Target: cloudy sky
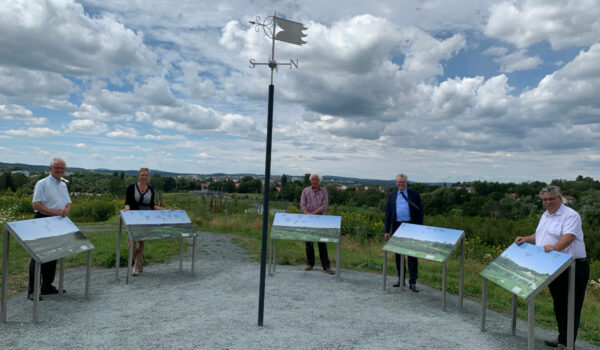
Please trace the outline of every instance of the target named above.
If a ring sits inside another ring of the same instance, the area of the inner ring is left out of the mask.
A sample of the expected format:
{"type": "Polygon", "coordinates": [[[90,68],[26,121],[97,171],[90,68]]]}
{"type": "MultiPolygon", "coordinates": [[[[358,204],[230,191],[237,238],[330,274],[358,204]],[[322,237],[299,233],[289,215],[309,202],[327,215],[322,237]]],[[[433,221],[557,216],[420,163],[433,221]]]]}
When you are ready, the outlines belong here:
{"type": "Polygon", "coordinates": [[[249,67],[250,58],[262,63],[269,59],[271,41],[247,21],[277,15],[306,24],[307,45],[299,46],[276,41],[275,58],[280,63],[298,59],[298,70],[283,66],[274,74],[275,94],[272,173],[302,174],[314,171],[327,175],[389,179],[402,170],[413,181],[549,181],[556,178],[573,179],[578,175],[600,177],[600,4],[597,0],[546,0],[500,1],[478,0],[301,1],[93,0],[0,0],[0,161],[46,164],[52,156],[62,156],[70,167],[132,169],[144,166],[167,171],[198,173],[264,173],[268,86],[271,73],[266,66],[249,67]]]}

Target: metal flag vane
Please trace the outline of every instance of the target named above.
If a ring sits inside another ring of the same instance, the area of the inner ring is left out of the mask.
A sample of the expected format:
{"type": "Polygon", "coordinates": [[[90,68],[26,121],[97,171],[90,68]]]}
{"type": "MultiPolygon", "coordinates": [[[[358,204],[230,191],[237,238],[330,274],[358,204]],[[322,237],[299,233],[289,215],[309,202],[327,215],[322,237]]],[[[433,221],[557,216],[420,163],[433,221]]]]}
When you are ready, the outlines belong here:
{"type": "Polygon", "coordinates": [[[255,68],[256,65],[268,65],[271,69],[271,81],[269,87],[268,112],[267,135],[264,185],[263,196],[264,194],[261,252],[260,277],[259,298],[258,327],[263,325],[264,298],[265,292],[266,258],[269,209],[270,173],[273,117],[273,104],[274,96],[273,71],[280,65],[289,65],[291,70],[292,67],[298,68],[298,61],[290,60],[290,63],[278,63],[275,59],[275,40],[281,41],[298,45],[304,45],[306,42],[303,38],[307,35],[302,32],[307,29],[302,23],[295,22],[277,17],[275,12],[274,16],[269,16],[262,23],[259,16],[256,17],[256,21],[250,21],[251,24],[255,26],[255,30],[259,33],[261,28],[266,36],[272,40],[272,45],[271,54],[268,62],[264,63],[256,63],[254,59],[250,59],[250,68],[255,68]]]}
{"type": "Polygon", "coordinates": [[[273,70],[277,69],[278,66],[283,65],[298,68],[298,60],[295,61],[291,59],[288,63],[278,63],[275,59],[275,40],[281,41],[298,45],[300,46],[307,43],[303,38],[307,35],[302,32],[308,28],[301,23],[292,21],[278,17],[276,15],[267,17],[264,21],[261,22],[261,17],[257,16],[255,21],[250,21],[248,22],[255,26],[255,31],[260,32],[261,28],[266,36],[272,40],[272,44],[271,55],[268,62],[259,63],[252,59],[249,60],[251,69],[258,65],[268,65],[271,69],[271,85],[273,82],[273,70]],[[279,31],[275,30],[279,27],[279,31]]]}

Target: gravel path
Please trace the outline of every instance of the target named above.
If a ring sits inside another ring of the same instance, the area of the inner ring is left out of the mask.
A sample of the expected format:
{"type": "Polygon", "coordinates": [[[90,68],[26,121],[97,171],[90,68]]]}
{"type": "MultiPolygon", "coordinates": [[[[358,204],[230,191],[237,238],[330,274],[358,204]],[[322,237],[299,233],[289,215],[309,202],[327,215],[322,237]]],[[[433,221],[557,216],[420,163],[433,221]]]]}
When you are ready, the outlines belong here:
{"type": "MultiPolygon", "coordinates": [[[[275,276],[266,278],[264,327],[257,327],[259,265],[226,235],[202,232],[199,237],[195,276],[190,275],[190,255],[185,258],[184,273],[178,273],[178,262],[146,266],[140,277],[132,277],[128,286],[124,284],[125,269],[121,268],[121,281],[114,281],[114,269],[92,269],[90,300],[84,300],[85,267],[65,270],[65,287],[69,292],[62,296],[46,296],[40,307],[40,324],[31,324],[32,306],[25,293],[8,300],[8,323],[0,325],[0,349],[405,349],[527,349],[527,325],[519,320],[516,337],[510,336],[510,316],[487,311],[487,332],[480,332],[480,305],[466,298],[463,312],[459,310],[457,296],[448,296],[446,312],[441,311],[441,292],[421,285],[421,294],[390,287],[386,293],[381,288],[382,277],[378,274],[343,270],[340,282],[316,269],[306,273],[301,266],[278,266],[275,276]]],[[[536,349],[551,349],[543,345],[543,340],[557,335],[552,331],[536,328],[536,349]]],[[[600,349],[578,340],[577,349],[600,349]]]]}

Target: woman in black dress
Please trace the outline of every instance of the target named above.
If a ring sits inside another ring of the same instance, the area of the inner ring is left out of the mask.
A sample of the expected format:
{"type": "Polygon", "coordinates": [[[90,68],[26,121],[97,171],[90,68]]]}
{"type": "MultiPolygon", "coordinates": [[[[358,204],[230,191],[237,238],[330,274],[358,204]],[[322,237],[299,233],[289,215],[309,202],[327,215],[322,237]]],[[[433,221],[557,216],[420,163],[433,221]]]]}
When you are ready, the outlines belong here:
{"type": "MultiPolygon", "coordinates": [[[[141,168],[138,173],[138,182],[129,186],[126,191],[126,198],[124,210],[164,210],[159,206],[154,203],[155,196],[155,190],[150,186],[148,184],[150,180],[150,172],[148,168],[141,168]]],[[[137,248],[134,243],[133,252],[134,264],[132,273],[133,277],[139,275],[143,268],[143,263],[142,259],[145,243],[145,241],[137,241],[137,248]]],[[[128,240],[128,246],[131,244],[128,240]]]]}

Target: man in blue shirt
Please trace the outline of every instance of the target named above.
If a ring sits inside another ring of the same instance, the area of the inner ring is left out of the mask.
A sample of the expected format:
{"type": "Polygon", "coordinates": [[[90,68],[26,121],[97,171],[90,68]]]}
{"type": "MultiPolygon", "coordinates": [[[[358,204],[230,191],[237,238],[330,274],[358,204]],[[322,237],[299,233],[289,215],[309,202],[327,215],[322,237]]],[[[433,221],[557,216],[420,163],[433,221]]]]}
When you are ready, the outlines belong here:
{"type": "MultiPolygon", "coordinates": [[[[32,204],[35,214],[34,218],[40,218],[52,216],[60,216],[67,217],[71,208],[71,200],[67,188],[66,183],[62,181],[62,176],[66,169],[66,162],[60,158],[54,158],[50,164],[50,175],[38,181],[35,186],[32,204]]],[[[52,284],[54,280],[56,269],[56,260],[41,264],[41,276],[42,280],[41,291],[41,295],[52,294],[57,294],[59,291],[52,284]]],[[[28,299],[33,300],[34,279],[35,269],[35,260],[31,258],[29,272],[28,299]]]]}
{"type": "MultiPolygon", "coordinates": [[[[398,190],[391,193],[387,201],[384,227],[385,225],[385,240],[388,240],[402,223],[423,224],[424,212],[419,192],[407,188],[407,176],[401,173],[396,176],[396,184],[398,190]]],[[[409,287],[411,291],[418,293],[416,282],[418,275],[418,262],[417,258],[408,256],[408,269],[410,274],[409,287]]],[[[404,276],[400,276],[400,255],[395,253],[395,261],[399,279],[397,283],[392,286],[397,287],[404,284],[404,276]]]]}

